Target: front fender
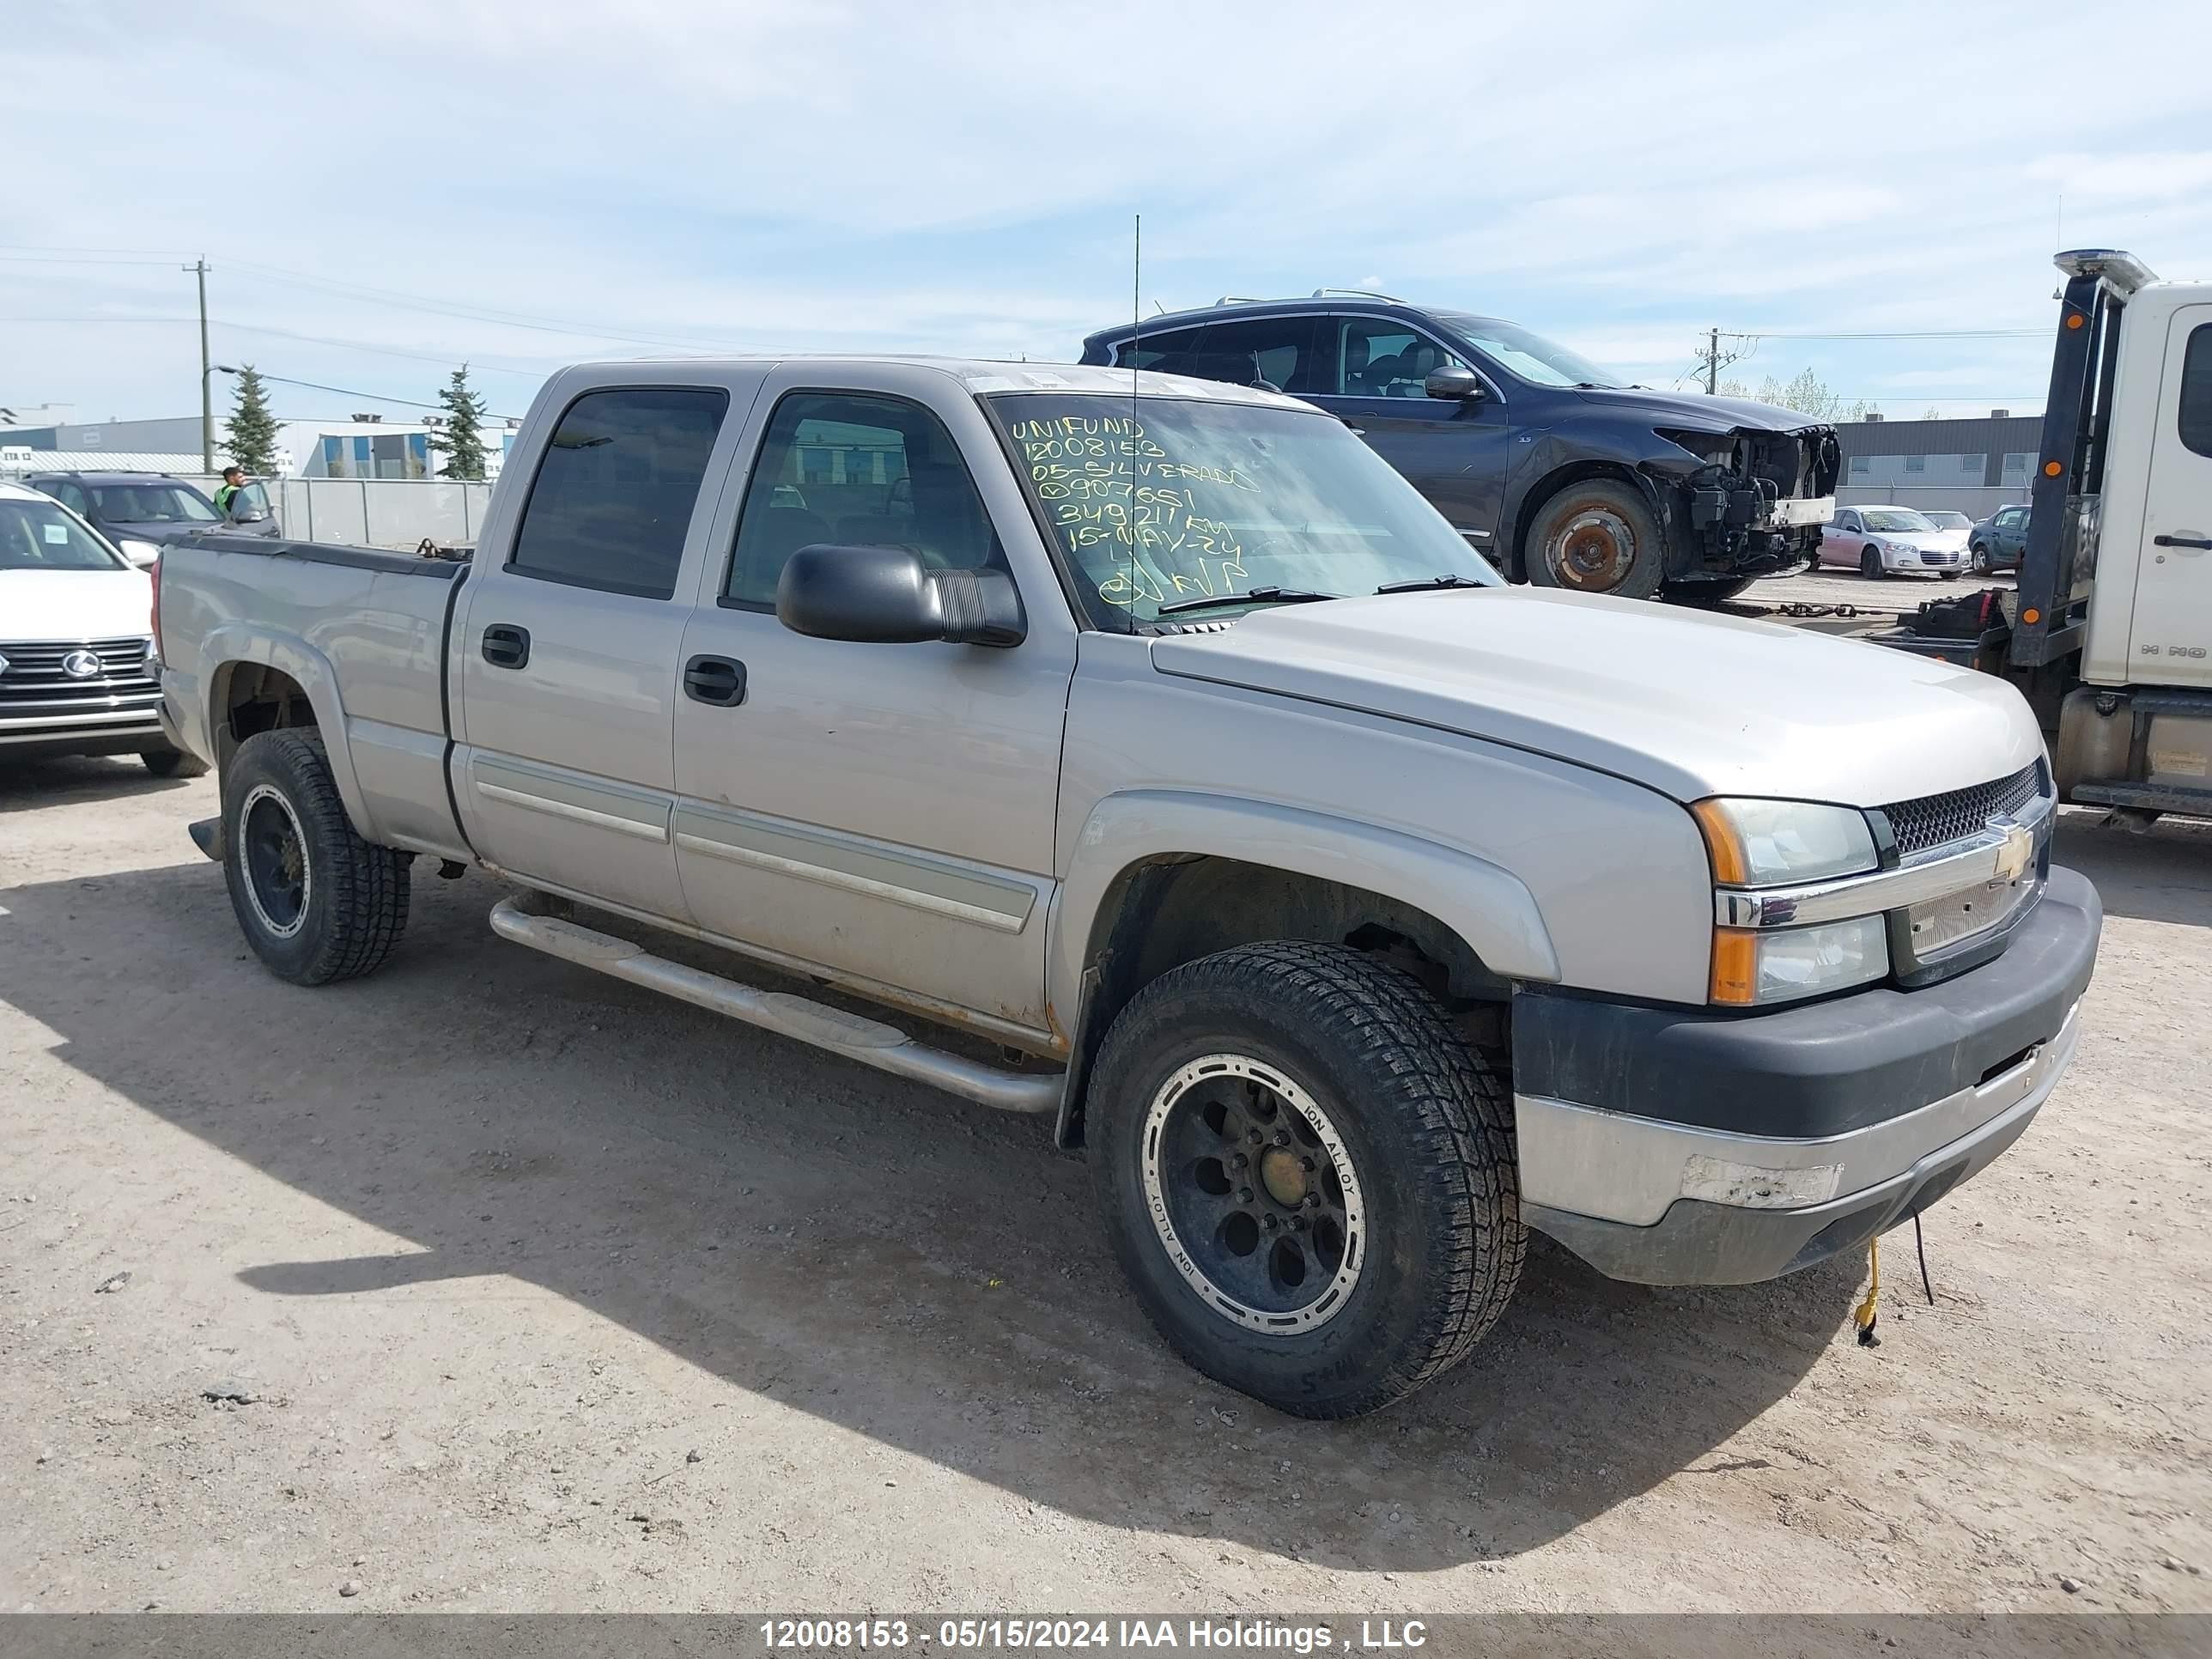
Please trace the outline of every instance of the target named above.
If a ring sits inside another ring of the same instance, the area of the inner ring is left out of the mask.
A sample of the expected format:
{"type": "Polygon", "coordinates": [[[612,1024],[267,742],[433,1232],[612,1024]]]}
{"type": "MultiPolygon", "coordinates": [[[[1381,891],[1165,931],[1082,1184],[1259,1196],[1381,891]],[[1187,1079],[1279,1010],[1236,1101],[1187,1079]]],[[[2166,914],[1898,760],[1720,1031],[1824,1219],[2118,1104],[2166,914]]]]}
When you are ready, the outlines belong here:
{"type": "Polygon", "coordinates": [[[219,749],[218,735],[227,724],[227,707],[232,673],[241,665],[270,667],[289,676],[301,687],[313,709],[333,779],[353,827],[366,841],[379,841],[367,809],[352,757],[336,670],[327,656],[300,638],[246,621],[227,623],[210,631],[202,645],[200,661],[215,665],[206,676],[201,706],[210,749],[219,749]]]}
{"type": "Polygon", "coordinates": [[[1510,872],[1479,857],[1408,835],[1309,810],[1185,790],[1139,790],[1107,796],[1096,805],[1080,832],[1053,906],[1048,977],[1048,1006],[1073,1012],[1079,1007],[1081,982],[1097,921],[1116,882],[1134,866],[1178,854],[1218,856],[1365,889],[1427,913],[1460,936],[1490,970],[1504,978],[1551,982],[1561,978],[1558,957],[1533,893],[1510,872]]]}

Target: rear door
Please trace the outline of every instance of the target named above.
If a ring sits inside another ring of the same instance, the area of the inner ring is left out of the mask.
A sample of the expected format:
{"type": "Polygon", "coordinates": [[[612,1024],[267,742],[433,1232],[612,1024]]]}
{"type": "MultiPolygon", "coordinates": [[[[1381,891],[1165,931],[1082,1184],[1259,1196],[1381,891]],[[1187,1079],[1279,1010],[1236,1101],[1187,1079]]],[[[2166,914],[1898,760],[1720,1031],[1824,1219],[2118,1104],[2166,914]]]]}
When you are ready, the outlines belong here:
{"type": "Polygon", "coordinates": [[[677,860],[696,922],[714,933],[946,1010],[968,1011],[985,1030],[1041,1030],[1060,750],[1074,656],[1073,625],[999,442],[974,401],[935,372],[895,365],[839,366],[834,384],[816,367],[793,363],[774,371],[758,403],[749,483],[729,491],[683,651],[687,675],[676,709],[677,860]],[[939,568],[1008,568],[1022,586],[1029,635],[1011,649],[940,643],[873,644],[809,638],[782,627],[774,607],[781,567],[800,546],[908,546],[939,568]],[[1025,561],[1010,563],[1006,548],[1019,537],[1025,561]]]}
{"type": "Polygon", "coordinates": [[[600,386],[580,392],[557,411],[511,539],[489,524],[486,548],[507,547],[507,559],[469,583],[459,647],[460,705],[453,782],[471,842],[481,857],[520,877],[663,918],[687,920],[673,853],[672,712],[690,593],[681,579],[696,570],[713,499],[705,482],[722,476],[742,410],[732,416],[730,392],[720,384],[600,386]]]}
{"type": "Polygon", "coordinates": [[[2212,687],[2212,304],[2177,309],[2170,325],[2145,500],[2142,546],[2138,556],[2132,654],[2138,678],[2163,684],[2212,687]]]}
{"type": "Polygon", "coordinates": [[[1860,538],[1862,526],[1858,514],[1850,507],[1838,510],[1832,520],[1824,527],[1820,550],[1820,562],[1823,564],[1856,564],[1862,543],[1860,538]]]}
{"type": "Polygon", "coordinates": [[[1507,411],[1494,380],[1410,323],[1378,317],[1334,313],[1323,320],[1318,359],[1322,382],[1305,395],[1346,422],[1427,498],[1469,542],[1493,559],[1503,505],[1509,432],[1507,411]],[[1492,393],[1478,401],[1429,398],[1422,384],[1434,368],[1455,365],[1476,368],[1492,393]]]}

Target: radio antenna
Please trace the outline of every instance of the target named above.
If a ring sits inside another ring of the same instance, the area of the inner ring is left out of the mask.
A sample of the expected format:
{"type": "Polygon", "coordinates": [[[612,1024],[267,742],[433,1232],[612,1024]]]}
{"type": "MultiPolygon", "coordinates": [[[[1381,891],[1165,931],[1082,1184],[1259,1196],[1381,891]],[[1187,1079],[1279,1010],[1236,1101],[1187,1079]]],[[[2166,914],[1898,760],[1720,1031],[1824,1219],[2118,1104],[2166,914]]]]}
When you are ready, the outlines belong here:
{"type": "Polygon", "coordinates": [[[1141,429],[1139,416],[1138,369],[1134,362],[1141,338],[1141,213],[1133,216],[1133,332],[1131,344],[1131,429],[1127,440],[1126,459],[1129,474],[1130,491],[1123,530],[1127,537],[1130,565],[1128,581],[1129,606],[1127,612],[1131,635],[1136,633],[1134,611],[1136,599],[1135,520],[1136,434],[1141,429]]]}

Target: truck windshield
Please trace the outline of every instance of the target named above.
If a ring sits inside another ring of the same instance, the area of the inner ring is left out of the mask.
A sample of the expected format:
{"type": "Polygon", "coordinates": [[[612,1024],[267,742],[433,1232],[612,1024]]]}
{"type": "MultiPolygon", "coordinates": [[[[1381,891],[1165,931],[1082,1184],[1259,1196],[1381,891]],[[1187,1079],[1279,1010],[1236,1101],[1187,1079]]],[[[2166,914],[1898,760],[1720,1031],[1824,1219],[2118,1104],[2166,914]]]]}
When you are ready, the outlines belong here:
{"type": "Polygon", "coordinates": [[[1535,385],[1563,388],[1620,389],[1628,384],[1622,378],[1559,344],[1509,321],[1440,310],[1435,314],[1437,319],[1516,375],[1535,385]]]}
{"type": "Polygon", "coordinates": [[[1219,597],[1218,618],[1286,595],[1364,596],[1387,584],[1457,577],[1463,585],[1500,586],[1497,574],[1415,489],[1336,419],[1306,410],[1181,398],[1021,392],[988,398],[1047,522],[1052,526],[1092,625],[1119,630],[1158,619],[1164,607],[1219,597]]]}
{"type": "Polygon", "coordinates": [[[0,498],[0,570],[109,570],[129,566],[100,540],[56,503],[0,498]]]}

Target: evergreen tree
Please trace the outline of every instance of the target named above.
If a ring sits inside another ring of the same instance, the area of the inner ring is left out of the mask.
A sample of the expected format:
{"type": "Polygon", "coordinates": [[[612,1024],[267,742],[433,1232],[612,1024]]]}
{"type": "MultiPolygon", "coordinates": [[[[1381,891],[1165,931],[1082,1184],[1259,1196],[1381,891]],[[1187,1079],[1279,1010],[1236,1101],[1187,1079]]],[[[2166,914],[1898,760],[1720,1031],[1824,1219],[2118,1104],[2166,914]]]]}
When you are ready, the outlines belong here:
{"type": "Polygon", "coordinates": [[[266,476],[276,471],[277,423],[268,405],[264,383],[251,363],[240,368],[236,379],[234,407],[225,425],[224,443],[231,460],[251,474],[266,476]]]}
{"type": "Polygon", "coordinates": [[[449,386],[439,392],[439,401],[446,411],[444,429],[429,436],[428,448],[446,457],[442,475],[450,479],[481,481],[485,477],[485,453],[479,427],[485,412],[483,404],[469,386],[465,363],[453,372],[449,386]]]}

